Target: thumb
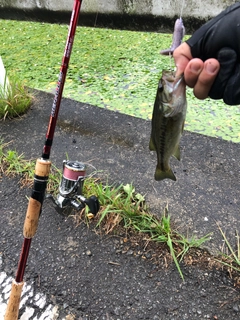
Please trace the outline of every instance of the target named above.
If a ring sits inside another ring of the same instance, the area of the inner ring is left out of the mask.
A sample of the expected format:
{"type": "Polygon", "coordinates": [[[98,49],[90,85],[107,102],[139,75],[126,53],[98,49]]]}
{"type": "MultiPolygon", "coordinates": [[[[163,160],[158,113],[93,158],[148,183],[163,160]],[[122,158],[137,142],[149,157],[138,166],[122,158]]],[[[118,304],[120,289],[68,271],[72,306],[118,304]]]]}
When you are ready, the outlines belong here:
{"type": "Polygon", "coordinates": [[[175,49],[173,53],[173,56],[177,70],[176,72],[176,76],[183,74],[186,67],[190,60],[193,58],[191,54],[190,46],[185,42],[175,49]]]}

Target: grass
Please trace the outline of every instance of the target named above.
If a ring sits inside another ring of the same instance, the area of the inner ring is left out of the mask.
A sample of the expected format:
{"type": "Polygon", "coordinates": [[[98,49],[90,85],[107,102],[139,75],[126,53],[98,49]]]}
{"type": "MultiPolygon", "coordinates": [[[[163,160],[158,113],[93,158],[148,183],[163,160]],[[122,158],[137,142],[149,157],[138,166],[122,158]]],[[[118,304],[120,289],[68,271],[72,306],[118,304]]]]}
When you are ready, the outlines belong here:
{"type": "MultiPolygon", "coordinates": [[[[115,186],[105,183],[92,176],[85,179],[83,195],[87,197],[93,194],[98,197],[101,206],[98,214],[94,219],[96,221],[96,228],[101,228],[107,234],[117,231],[120,226],[127,230],[134,230],[136,233],[148,236],[149,241],[166,244],[173,260],[177,268],[182,279],[183,279],[183,274],[180,267],[180,263],[183,258],[191,248],[198,248],[210,237],[208,235],[200,239],[192,238],[189,239],[179,233],[173,228],[169,212],[167,206],[160,218],[150,213],[145,202],[144,196],[137,192],[132,184],[115,186]]],[[[0,143],[0,172],[9,175],[16,175],[20,176],[21,184],[29,187],[33,184],[35,161],[24,159],[23,155],[20,155],[15,151],[9,149],[9,144],[0,143]]],[[[61,177],[61,171],[52,166],[47,189],[48,193],[56,194],[61,177]]],[[[75,220],[85,220],[88,215],[88,210],[87,210],[76,215],[75,220]]]]}
{"type": "MultiPolygon", "coordinates": [[[[87,207],[74,215],[74,219],[77,225],[84,221],[89,224],[93,220],[96,229],[100,229],[106,234],[117,233],[120,227],[127,231],[131,230],[142,237],[147,241],[166,245],[169,253],[182,279],[184,279],[180,264],[193,248],[194,251],[211,238],[209,234],[199,239],[194,237],[188,238],[178,232],[172,225],[171,216],[166,205],[163,213],[158,217],[150,212],[145,201],[144,196],[137,192],[132,184],[120,185],[116,186],[105,183],[93,175],[85,179],[83,191],[84,196],[88,197],[94,194],[100,201],[100,209],[95,218],[89,213],[87,207]]],[[[35,163],[35,160],[27,160],[21,155],[9,148],[10,143],[5,144],[1,141],[0,146],[0,173],[10,176],[16,175],[20,177],[20,184],[25,187],[31,187],[33,183],[35,163]]],[[[230,274],[233,270],[240,273],[240,238],[238,232],[236,232],[236,249],[233,248],[220,226],[218,226],[226,247],[218,257],[210,257],[214,266],[214,261],[226,268],[230,274]]],[[[61,178],[62,174],[61,170],[52,165],[47,186],[47,192],[56,196],[61,178]]],[[[193,259],[187,257],[186,261],[193,259]]]]}
{"type": "MultiPolygon", "coordinates": [[[[76,34],[63,95],[82,102],[145,119],[151,119],[157,84],[163,69],[173,67],[173,62],[169,58],[159,54],[160,50],[170,47],[172,35],[153,32],[139,32],[93,28],[78,27],[76,34]]],[[[67,36],[68,25],[63,25],[5,20],[0,20],[0,34],[1,40],[0,53],[10,77],[16,71],[22,81],[26,81],[26,85],[33,88],[50,92],[55,92],[61,62],[67,36]]],[[[192,90],[187,89],[188,111],[185,126],[187,130],[240,143],[239,123],[240,119],[240,106],[229,107],[222,102],[208,99],[202,101],[197,99],[193,96],[192,90]]]]}
{"type": "Polygon", "coordinates": [[[25,86],[23,81],[18,79],[16,76],[12,76],[8,83],[6,80],[7,79],[5,76],[4,86],[0,85],[0,119],[4,118],[2,119],[17,117],[25,113],[29,108],[32,102],[33,97],[30,93],[28,88],[25,86]]]}
{"type": "MultiPolygon", "coordinates": [[[[19,154],[15,151],[8,148],[11,143],[4,143],[0,141],[0,173],[3,173],[8,176],[14,176],[18,175],[20,178],[20,184],[24,187],[31,187],[33,184],[34,172],[36,161],[32,160],[25,160],[23,154],[19,154]]],[[[47,192],[52,193],[57,192],[61,175],[61,171],[52,165],[51,171],[49,177],[49,181],[47,185],[47,192]]]]}
{"type": "Polygon", "coordinates": [[[218,228],[224,240],[224,244],[226,245],[226,250],[225,248],[226,253],[221,253],[222,257],[221,261],[217,259],[216,260],[226,266],[227,268],[232,269],[238,272],[240,272],[240,239],[238,231],[236,231],[236,250],[234,250],[232,246],[228,240],[225,233],[224,233],[222,229],[218,224],[218,228]]]}

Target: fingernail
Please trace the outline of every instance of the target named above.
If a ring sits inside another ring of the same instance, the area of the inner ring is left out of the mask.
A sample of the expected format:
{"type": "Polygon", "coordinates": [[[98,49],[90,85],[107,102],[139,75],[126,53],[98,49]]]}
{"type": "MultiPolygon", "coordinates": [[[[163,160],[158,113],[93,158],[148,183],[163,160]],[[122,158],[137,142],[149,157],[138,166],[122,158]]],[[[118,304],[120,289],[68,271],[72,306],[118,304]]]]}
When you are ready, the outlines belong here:
{"type": "Polygon", "coordinates": [[[206,64],[205,68],[207,72],[212,74],[216,72],[217,68],[217,66],[216,65],[209,62],[209,63],[206,64]]]}
{"type": "Polygon", "coordinates": [[[197,74],[201,71],[201,67],[199,65],[195,64],[191,64],[190,69],[193,73],[197,74]]]}

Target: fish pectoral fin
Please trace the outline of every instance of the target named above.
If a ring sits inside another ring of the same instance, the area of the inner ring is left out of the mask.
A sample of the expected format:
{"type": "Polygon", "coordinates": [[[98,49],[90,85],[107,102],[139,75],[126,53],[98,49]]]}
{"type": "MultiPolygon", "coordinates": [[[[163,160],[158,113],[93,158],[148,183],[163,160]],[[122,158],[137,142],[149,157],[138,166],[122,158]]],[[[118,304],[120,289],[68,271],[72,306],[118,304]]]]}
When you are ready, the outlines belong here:
{"type": "Polygon", "coordinates": [[[180,154],[180,149],[179,145],[177,145],[173,153],[173,155],[176,159],[180,161],[180,157],[181,159],[180,154]]]}
{"type": "Polygon", "coordinates": [[[149,146],[149,150],[152,151],[156,151],[155,145],[154,144],[152,138],[150,138],[149,146]]]}
{"type": "Polygon", "coordinates": [[[156,181],[160,181],[164,179],[170,179],[174,181],[176,181],[176,178],[171,168],[168,169],[170,170],[164,171],[163,171],[157,167],[155,172],[155,176],[154,177],[156,181]]]}

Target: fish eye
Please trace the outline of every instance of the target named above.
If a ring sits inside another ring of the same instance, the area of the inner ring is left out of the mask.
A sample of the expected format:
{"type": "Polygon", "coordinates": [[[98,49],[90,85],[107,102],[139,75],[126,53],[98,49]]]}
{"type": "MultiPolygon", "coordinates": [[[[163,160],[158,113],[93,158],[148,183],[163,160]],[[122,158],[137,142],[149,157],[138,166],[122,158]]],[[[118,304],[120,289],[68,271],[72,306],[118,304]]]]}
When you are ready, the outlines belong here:
{"type": "Polygon", "coordinates": [[[158,88],[160,91],[161,93],[163,90],[163,86],[161,82],[159,82],[158,87],[158,88]]]}

